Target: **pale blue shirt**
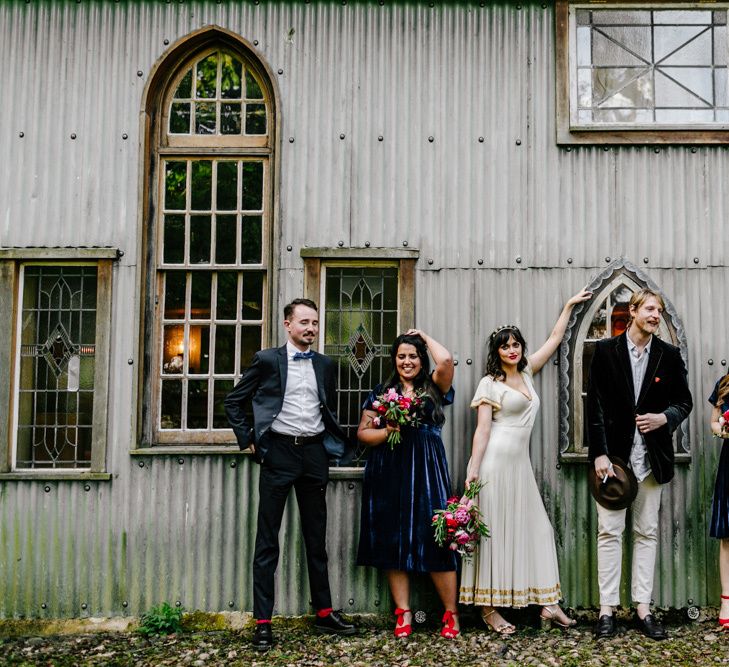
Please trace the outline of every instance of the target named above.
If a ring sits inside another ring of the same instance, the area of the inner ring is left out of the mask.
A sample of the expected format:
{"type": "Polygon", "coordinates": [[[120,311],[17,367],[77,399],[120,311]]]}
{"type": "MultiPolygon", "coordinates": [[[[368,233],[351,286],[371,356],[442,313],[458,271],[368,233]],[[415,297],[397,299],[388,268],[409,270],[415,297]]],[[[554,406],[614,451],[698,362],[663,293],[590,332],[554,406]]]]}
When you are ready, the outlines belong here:
{"type": "MultiPolygon", "coordinates": [[[[637,403],[644,378],[646,373],[652,340],[652,336],[642,352],[632,341],[626,331],[626,336],[632,371],[634,391],[634,401],[637,403]]],[[[642,481],[651,473],[651,469],[644,437],[636,427],[629,463],[638,481],[642,481]]]]}
{"type": "Polygon", "coordinates": [[[310,436],[318,434],[324,430],[324,426],[321,411],[316,378],[312,359],[305,359],[293,360],[294,355],[300,351],[291,342],[287,341],[287,354],[288,362],[287,379],[282,407],[271,426],[271,431],[292,436],[310,436]]]}

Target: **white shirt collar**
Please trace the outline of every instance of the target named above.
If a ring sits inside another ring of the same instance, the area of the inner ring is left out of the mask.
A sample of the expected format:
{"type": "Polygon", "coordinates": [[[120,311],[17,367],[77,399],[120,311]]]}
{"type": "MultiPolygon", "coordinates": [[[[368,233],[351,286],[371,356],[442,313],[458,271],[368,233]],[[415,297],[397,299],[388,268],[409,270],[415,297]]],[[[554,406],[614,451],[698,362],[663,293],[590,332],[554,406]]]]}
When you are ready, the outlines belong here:
{"type": "Polygon", "coordinates": [[[651,344],[652,344],[653,335],[651,335],[648,342],[644,348],[642,354],[638,355],[638,348],[636,344],[632,341],[627,331],[626,332],[626,337],[629,351],[634,358],[639,359],[646,355],[650,353],[651,344]]]}
{"type": "MultiPolygon", "coordinates": [[[[299,352],[303,352],[289,341],[288,339],[286,345],[287,349],[287,354],[289,359],[293,359],[294,355],[299,352]]],[[[303,351],[305,352],[310,351],[310,347],[303,351]]]]}

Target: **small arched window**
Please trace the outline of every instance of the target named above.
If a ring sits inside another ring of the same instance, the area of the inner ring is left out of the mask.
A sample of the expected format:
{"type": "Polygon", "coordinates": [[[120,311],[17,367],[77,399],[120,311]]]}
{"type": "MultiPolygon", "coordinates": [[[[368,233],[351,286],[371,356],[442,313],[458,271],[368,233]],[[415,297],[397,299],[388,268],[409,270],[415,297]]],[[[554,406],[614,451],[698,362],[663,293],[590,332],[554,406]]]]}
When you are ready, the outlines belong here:
{"type": "MultiPolygon", "coordinates": [[[[686,360],[686,344],[682,325],[673,306],[658,287],[638,268],[623,260],[617,260],[587,286],[595,294],[591,300],[574,311],[560,350],[560,451],[562,459],[586,460],[587,454],[585,403],[590,365],[597,341],[619,335],[626,330],[629,319],[629,302],[632,294],[642,288],[647,287],[661,293],[666,304],[658,334],[661,339],[679,347],[686,360]]],[[[688,440],[686,432],[680,429],[675,439],[677,455],[688,455],[688,440]]]]}
{"type": "Polygon", "coordinates": [[[222,402],[267,337],[273,192],[272,181],[274,154],[274,94],[266,70],[242,41],[214,28],[196,33],[187,52],[180,45],[171,51],[176,62],[168,68],[155,102],[147,106],[153,124],[149,139],[154,166],[150,174],[149,197],[152,211],[146,231],[148,261],[146,335],[145,395],[142,408],[144,439],[151,444],[213,444],[233,441],[222,402]]]}

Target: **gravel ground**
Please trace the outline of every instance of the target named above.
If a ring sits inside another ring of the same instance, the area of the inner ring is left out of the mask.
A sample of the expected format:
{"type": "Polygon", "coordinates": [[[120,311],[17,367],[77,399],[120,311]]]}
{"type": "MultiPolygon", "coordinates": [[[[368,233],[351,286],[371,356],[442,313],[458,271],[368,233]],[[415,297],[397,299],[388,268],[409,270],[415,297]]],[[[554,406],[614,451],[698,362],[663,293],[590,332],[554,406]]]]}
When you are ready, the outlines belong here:
{"type": "Polygon", "coordinates": [[[297,619],[274,619],[273,628],[277,642],[274,648],[264,654],[251,650],[252,625],[241,631],[190,632],[146,639],[135,633],[110,633],[0,638],[0,665],[75,665],[190,665],[194,666],[231,665],[251,667],[345,665],[351,667],[370,667],[395,665],[402,667],[449,665],[461,667],[476,665],[522,666],[527,665],[565,666],[652,665],[704,665],[729,664],[729,634],[717,632],[715,620],[693,623],[669,624],[670,639],[662,642],[651,641],[641,635],[626,621],[617,637],[608,640],[594,641],[590,624],[582,621],[576,629],[564,633],[558,630],[542,631],[530,626],[520,626],[518,633],[505,640],[476,626],[475,622],[465,619],[462,638],[453,642],[439,638],[436,627],[419,626],[409,640],[395,640],[382,619],[363,619],[357,636],[346,638],[315,635],[310,628],[311,618],[297,619]]]}

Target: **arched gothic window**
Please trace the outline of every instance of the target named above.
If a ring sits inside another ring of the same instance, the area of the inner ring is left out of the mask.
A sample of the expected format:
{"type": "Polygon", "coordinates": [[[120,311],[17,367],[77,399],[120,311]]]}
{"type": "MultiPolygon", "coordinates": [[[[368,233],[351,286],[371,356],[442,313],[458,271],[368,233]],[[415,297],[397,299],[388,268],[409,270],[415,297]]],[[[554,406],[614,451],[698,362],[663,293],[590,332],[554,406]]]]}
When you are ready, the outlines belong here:
{"type": "MultiPolygon", "coordinates": [[[[621,334],[626,330],[629,317],[628,305],[632,294],[637,290],[647,287],[661,293],[666,304],[658,334],[661,339],[679,347],[686,361],[686,344],[683,327],[672,304],[643,271],[622,259],[614,262],[587,287],[594,292],[593,298],[585,304],[575,308],[560,350],[560,453],[563,460],[587,460],[585,401],[590,365],[597,341],[621,334]]],[[[688,456],[688,437],[683,424],[675,438],[677,459],[688,456]]]]}
{"type": "Polygon", "coordinates": [[[268,319],[274,159],[274,92],[265,67],[241,39],[211,27],[200,31],[171,51],[172,65],[155,75],[160,88],[147,110],[152,123],[149,139],[153,167],[149,176],[150,215],[147,221],[146,240],[148,245],[145,380],[143,407],[143,438],[152,445],[229,443],[232,439],[222,402],[254,354],[266,342],[268,319]]]}

